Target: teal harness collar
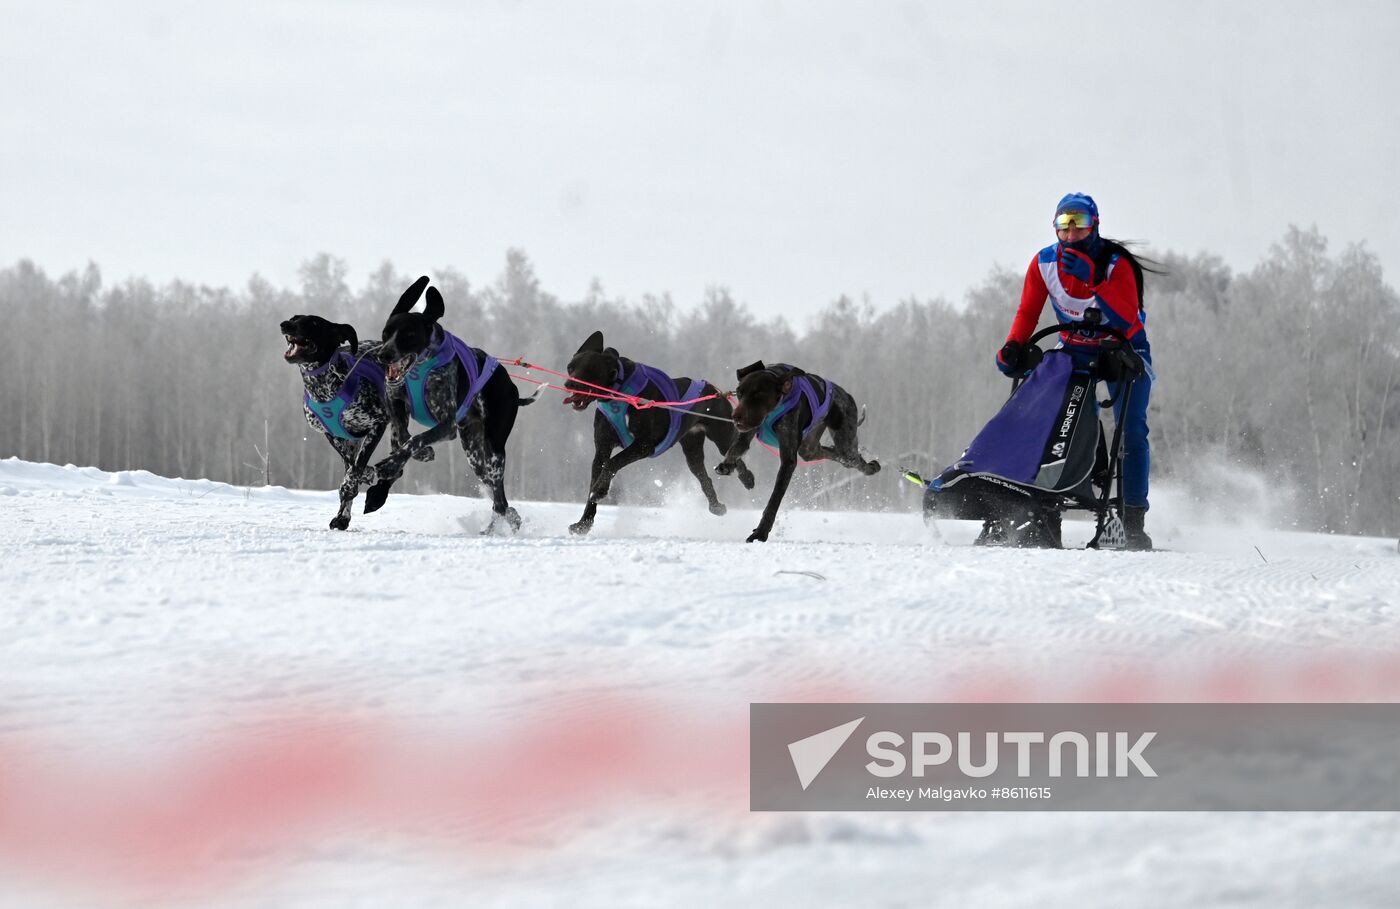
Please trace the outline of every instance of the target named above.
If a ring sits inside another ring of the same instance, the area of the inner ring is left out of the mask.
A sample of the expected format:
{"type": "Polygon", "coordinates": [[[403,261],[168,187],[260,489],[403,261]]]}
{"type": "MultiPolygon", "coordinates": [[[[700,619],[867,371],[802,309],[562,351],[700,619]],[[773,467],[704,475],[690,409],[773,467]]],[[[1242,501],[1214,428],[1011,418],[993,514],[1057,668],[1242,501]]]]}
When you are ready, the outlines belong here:
{"type": "Polygon", "coordinates": [[[468,387],[453,417],[454,422],[460,423],[498,365],[496,358],[469,346],[450,333],[440,329],[442,337],[435,345],[424,352],[405,373],[404,382],[409,397],[410,413],[415,421],[429,427],[435,427],[440,421],[432,415],[426,399],[426,389],[429,377],[434,371],[450,365],[454,360],[462,366],[468,376],[468,387]]]}
{"type": "Polygon", "coordinates": [[[328,400],[323,401],[313,397],[309,389],[304,392],[304,404],[309,411],[315,415],[327,432],[339,438],[352,441],[362,437],[353,433],[343,423],[344,410],[353,402],[363,382],[370,382],[382,403],[385,396],[385,376],[383,368],[366,356],[355,358],[346,350],[338,349],[326,363],[305,371],[306,376],[321,376],[334,365],[345,368],[346,376],[335,395],[328,400]]]}
{"type": "MultiPolygon", "coordinates": [[[[620,395],[630,398],[638,398],[650,386],[655,385],[662,401],[680,401],[695,398],[706,382],[702,379],[691,380],[684,397],[680,396],[674,380],[664,372],[648,365],[634,362],[630,373],[626,373],[613,388],[620,395]]],[[[632,445],[636,439],[627,424],[628,411],[631,406],[628,401],[599,399],[596,406],[611,425],[624,449],[632,445]]],[[[667,433],[650,457],[657,457],[670,448],[679,437],[683,416],[694,404],[668,405],[669,423],[667,433]]],[[[624,363],[619,369],[626,368],[624,363]]]]}
{"type": "MultiPolygon", "coordinates": [[[[799,405],[804,398],[808,404],[811,417],[801,434],[801,438],[805,440],[826,417],[830,409],[833,396],[833,382],[824,379],[824,394],[819,397],[812,377],[806,374],[792,375],[792,388],[763,420],[758,433],[760,440],[771,447],[779,447],[775,424],[799,405]]],[[[795,368],[782,364],[776,364],[767,370],[782,378],[790,374],[795,368]]]]}

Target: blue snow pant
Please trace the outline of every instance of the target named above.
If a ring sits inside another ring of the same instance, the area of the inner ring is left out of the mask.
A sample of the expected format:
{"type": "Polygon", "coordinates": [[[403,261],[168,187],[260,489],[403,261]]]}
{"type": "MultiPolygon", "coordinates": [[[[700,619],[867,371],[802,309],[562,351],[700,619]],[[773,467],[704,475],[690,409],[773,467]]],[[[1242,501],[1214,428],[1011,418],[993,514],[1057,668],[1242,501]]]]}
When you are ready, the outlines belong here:
{"type": "MultiPolygon", "coordinates": [[[[1150,348],[1145,345],[1134,348],[1147,364],[1146,372],[1131,385],[1131,396],[1126,415],[1123,411],[1123,402],[1117,399],[1114,406],[1114,419],[1123,426],[1123,464],[1124,502],[1126,506],[1149,508],[1148,497],[1150,465],[1149,427],[1147,420],[1147,410],[1154,378],[1150,348]]],[[[1112,396],[1118,396],[1120,383],[1106,383],[1112,396]]]]}
{"type": "MultiPolygon", "coordinates": [[[[1149,505],[1148,497],[1150,465],[1149,428],[1147,421],[1147,410],[1155,374],[1153,370],[1150,346],[1143,340],[1132,348],[1143,358],[1147,368],[1145,373],[1133,383],[1128,411],[1125,417],[1122,400],[1118,396],[1120,383],[1112,382],[1105,383],[1111,396],[1115,399],[1114,410],[1115,421],[1123,425],[1123,459],[1122,463],[1124,498],[1124,505],[1147,509],[1149,505]]],[[[1082,365],[1092,359],[1092,349],[1072,352],[1078,365],[1082,365]]]]}

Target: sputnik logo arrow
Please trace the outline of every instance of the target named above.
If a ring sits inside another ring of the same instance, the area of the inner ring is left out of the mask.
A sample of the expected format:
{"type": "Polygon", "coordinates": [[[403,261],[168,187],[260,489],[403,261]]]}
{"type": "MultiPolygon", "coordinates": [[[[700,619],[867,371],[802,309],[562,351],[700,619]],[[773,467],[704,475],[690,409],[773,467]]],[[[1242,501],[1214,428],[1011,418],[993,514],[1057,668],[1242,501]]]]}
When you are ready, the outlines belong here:
{"type": "Polygon", "coordinates": [[[799,740],[788,745],[788,749],[802,788],[805,791],[840,749],[866,717],[863,717],[799,740]]]}

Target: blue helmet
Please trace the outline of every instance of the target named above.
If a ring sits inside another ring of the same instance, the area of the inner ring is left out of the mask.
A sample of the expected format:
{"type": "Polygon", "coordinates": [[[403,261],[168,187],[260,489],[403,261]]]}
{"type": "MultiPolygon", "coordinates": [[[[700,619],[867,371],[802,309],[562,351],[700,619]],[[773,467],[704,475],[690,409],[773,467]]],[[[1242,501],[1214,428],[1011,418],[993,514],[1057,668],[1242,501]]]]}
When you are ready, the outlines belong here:
{"type": "Polygon", "coordinates": [[[1058,217],[1061,213],[1082,211],[1089,213],[1093,220],[1090,233],[1079,240],[1062,244],[1067,247],[1083,253],[1096,260],[1100,259],[1105,249],[1105,244],[1099,232],[1099,212],[1096,204],[1092,197],[1083,193],[1071,193],[1064,196],[1057,205],[1055,216],[1058,217]]]}
{"type": "Polygon", "coordinates": [[[1087,211],[1096,221],[1099,217],[1099,211],[1093,198],[1087,194],[1081,193],[1069,193],[1060,200],[1054,213],[1058,215],[1067,211],[1087,211]]]}

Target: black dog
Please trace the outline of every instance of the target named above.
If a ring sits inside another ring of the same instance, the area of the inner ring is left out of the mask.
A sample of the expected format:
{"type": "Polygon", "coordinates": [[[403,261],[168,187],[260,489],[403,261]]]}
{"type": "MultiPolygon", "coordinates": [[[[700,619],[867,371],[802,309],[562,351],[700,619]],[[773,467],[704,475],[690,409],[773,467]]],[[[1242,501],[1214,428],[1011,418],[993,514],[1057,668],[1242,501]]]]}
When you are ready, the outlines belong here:
{"type": "MultiPolygon", "coordinates": [[[[377,356],[385,366],[390,409],[395,419],[411,417],[428,428],[374,466],[378,480],[398,478],[408,457],[418,457],[434,443],[460,434],[460,442],[478,479],[492,490],[493,516],[485,532],[492,531],[498,517],[504,517],[514,531],[522,524],[518,513],[508,504],[504,489],[506,443],[520,407],[534,400],[521,398],[507,371],[483,351],[470,347],[437,324],[446,309],[437,288],[428,288],[423,313],[409,312],[430,280],[424,275],[406,290],[386,322],[377,356]]],[[[366,496],[366,513],[376,510],[384,501],[372,492],[366,496]]]]}
{"type": "MultiPolygon", "coordinates": [[[[575,392],[563,400],[580,412],[595,404],[599,407],[594,420],[594,453],[588,498],[582,518],[569,527],[574,534],[587,534],[594,523],[598,501],[607,495],[613,478],[624,467],[644,458],[659,456],[678,441],[689,468],[699,482],[712,514],[725,515],[726,507],[720,502],[704,465],[703,444],[708,437],[723,454],[732,444],[735,435],[730,404],[711,383],[682,377],[673,379],[659,370],[621,356],[614,348],[605,347],[603,334],[599,330],[586,339],[568,364],[566,387],[575,392]],[[655,401],[677,401],[715,395],[686,409],[638,408],[596,396],[604,388],[655,401]],[[622,450],[613,456],[612,451],[620,445],[622,450]]],[[[740,460],[734,464],[746,488],[753,488],[754,476],[740,460]]]]}
{"type": "Polygon", "coordinates": [[[392,478],[378,487],[375,471],[365,468],[390,419],[384,367],[372,356],[369,347],[361,353],[355,331],[350,325],[334,323],[315,315],[297,315],[279,324],[288,345],[283,359],[300,367],[305,388],[304,415],[311,427],[321,431],[344,462],[346,473],[339,490],[341,508],[329,524],[332,529],[345,530],[350,522],[351,508],[361,486],[372,485],[370,496],[387,497],[392,478]]]}
{"type": "Polygon", "coordinates": [[[765,367],[761,361],[739,370],[734,419],[739,435],[715,471],[722,476],[734,471],[756,435],[779,452],[780,465],[773,490],[759,524],[746,541],[766,541],[799,457],[805,460],[829,459],[870,476],[880,470],[879,462],[865,460],[858,451],[857,429],[861,421],[853,397],[838,385],[783,363],[765,367]],[[829,447],[820,443],[823,430],[830,430],[833,444],[829,447]]]}

